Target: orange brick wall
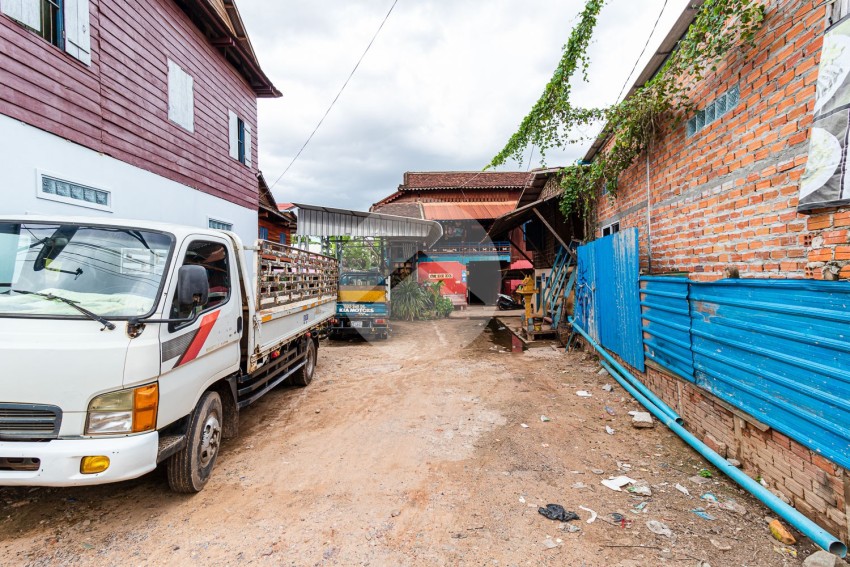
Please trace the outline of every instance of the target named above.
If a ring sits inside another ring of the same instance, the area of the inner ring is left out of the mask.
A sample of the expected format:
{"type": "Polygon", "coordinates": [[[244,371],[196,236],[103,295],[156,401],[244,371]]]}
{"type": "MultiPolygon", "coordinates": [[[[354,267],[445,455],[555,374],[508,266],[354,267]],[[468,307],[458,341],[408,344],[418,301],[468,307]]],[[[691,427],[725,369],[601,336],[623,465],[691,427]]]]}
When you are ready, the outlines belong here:
{"type": "Polygon", "coordinates": [[[825,210],[806,215],[796,213],[799,180],[805,168],[822,39],[825,26],[825,4],[793,0],[766,1],[766,18],[753,46],[736,48],[710,75],[696,85],[692,98],[699,110],[736,84],[740,90],[740,99],[735,109],[688,138],[685,121],[668,123],[646,153],[621,176],[616,200],[600,194],[597,213],[597,236],[601,236],[601,227],[617,219],[623,228],[638,227],[641,234],[642,269],[652,273],[687,272],[696,280],[720,279],[726,266],[736,266],[743,277],[822,278],[824,269],[834,268],[844,278],[850,277],[850,208],[825,210]]]}
{"type": "Polygon", "coordinates": [[[644,375],[633,370],[634,375],[682,416],[686,428],[705,442],[709,435],[727,447],[726,457],[740,460],[745,472],[754,478],[761,476],[773,491],[786,499],[799,511],[845,542],[850,541],[850,509],[847,504],[850,497],[850,473],[791,439],[732,408],[720,400],[691,383],[666,372],[650,367],[644,375]]]}
{"type": "MultiPolygon", "coordinates": [[[[622,229],[637,227],[640,232],[641,269],[646,273],[686,272],[693,280],[722,279],[725,267],[737,267],[742,277],[823,278],[825,269],[836,269],[842,278],[850,278],[850,208],[834,208],[806,214],[797,214],[799,181],[805,169],[826,10],[824,3],[798,0],[765,0],[766,18],[753,47],[736,48],[712,73],[694,87],[693,99],[699,110],[737,84],[741,92],[738,106],[692,136],[686,137],[686,117],[675,126],[671,120],[648,150],[620,177],[617,199],[600,194],[597,202],[596,237],[601,237],[601,227],[618,220],[622,229]]],[[[747,474],[763,477],[770,487],[785,497],[800,511],[846,542],[850,539],[850,473],[789,438],[743,414],[694,384],[653,367],[635,375],[683,416],[687,428],[701,439],[726,444],[728,456],[740,460],[747,474]]]]}

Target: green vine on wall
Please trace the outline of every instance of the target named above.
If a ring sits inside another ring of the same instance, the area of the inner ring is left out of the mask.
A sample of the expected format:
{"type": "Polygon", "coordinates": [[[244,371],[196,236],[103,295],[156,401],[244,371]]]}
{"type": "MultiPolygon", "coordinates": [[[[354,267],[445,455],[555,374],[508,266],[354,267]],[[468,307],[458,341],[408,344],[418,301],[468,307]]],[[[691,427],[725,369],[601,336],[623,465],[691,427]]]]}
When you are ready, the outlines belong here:
{"type": "Polygon", "coordinates": [[[572,31],[559,64],[543,93],[505,146],[493,159],[487,168],[503,165],[509,158],[521,162],[526,146],[533,144],[544,158],[547,150],[583,141],[573,132],[603,120],[609,141],[604,150],[599,152],[591,164],[578,164],[562,168],[559,176],[562,189],[561,208],[564,214],[581,213],[587,216],[592,212],[597,192],[602,186],[611,197],[616,197],[619,175],[631,166],[659,131],[662,123],[672,116],[677,125],[682,116],[694,110],[689,97],[691,90],[710,71],[715,71],[720,61],[735,45],[751,43],[764,18],[763,5],[757,0],[705,0],[688,31],[671,56],[655,76],[620,103],[602,109],[574,107],[570,102],[571,81],[580,64],[583,78],[587,82],[588,57],[587,52],[598,15],[606,0],[588,0],[576,26],[572,31]]]}

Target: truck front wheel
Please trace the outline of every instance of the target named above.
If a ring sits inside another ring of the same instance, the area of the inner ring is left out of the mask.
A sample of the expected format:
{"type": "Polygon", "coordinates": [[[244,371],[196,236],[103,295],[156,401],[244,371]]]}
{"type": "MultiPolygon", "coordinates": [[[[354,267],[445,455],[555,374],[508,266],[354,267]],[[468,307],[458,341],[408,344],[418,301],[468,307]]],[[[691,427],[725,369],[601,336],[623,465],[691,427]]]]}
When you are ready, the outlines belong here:
{"type": "Polygon", "coordinates": [[[201,398],[191,418],[187,433],[188,437],[186,445],[168,461],[167,470],[168,481],[172,490],[181,493],[196,493],[201,491],[209,480],[222,439],[223,410],[220,395],[215,392],[206,392],[201,398]]]}
{"type": "Polygon", "coordinates": [[[304,364],[293,375],[293,383],[298,386],[305,387],[311,383],[316,365],[316,355],[317,351],[315,343],[312,339],[308,339],[307,342],[304,364]]]}

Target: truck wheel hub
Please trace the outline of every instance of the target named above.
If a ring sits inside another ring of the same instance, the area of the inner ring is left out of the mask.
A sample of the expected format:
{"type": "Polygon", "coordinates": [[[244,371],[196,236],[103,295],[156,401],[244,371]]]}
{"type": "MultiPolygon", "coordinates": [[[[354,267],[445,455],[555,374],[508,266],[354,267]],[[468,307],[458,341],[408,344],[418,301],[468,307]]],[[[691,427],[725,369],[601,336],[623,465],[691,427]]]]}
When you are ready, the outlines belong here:
{"type": "Polygon", "coordinates": [[[209,415],[204,426],[200,449],[200,464],[205,468],[215,456],[219,446],[221,435],[221,425],[216,415],[209,415]]]}

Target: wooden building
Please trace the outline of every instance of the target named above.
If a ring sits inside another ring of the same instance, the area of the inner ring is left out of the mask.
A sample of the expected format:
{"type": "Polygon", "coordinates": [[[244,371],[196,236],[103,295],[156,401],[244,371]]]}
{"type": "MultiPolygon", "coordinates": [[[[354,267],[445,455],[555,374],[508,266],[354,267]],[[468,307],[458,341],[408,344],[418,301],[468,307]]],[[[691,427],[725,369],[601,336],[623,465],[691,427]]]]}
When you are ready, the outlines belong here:
{"type": "Polygon", "coordinates": [[[464,305],[468,301],[492,304],[498,291],[509,292],[515,287],[522,269],[531,270],[531,264],[520,229],[514,231],[511,239],[490,240],[488,231],[496,219],[514,209],[530,177],[528,172],[488,172],[406,172],[402,183],[395,192],[372,206],[370,211],[437,221],[442,226],[443,236],[433,247],[419,254],[419,264],[434,263],[436,272],[451,276],[455,286],[446,285],[446,289],[457,287],[467,291],[454,293],[453,302],[464,305]]]}
{"type": "Polygon", "coordinates": [[[292,243],[292,236],[296,230],[297,224],[294,212],[279,205],[276,201],[261,172],[258,176],[259,186],[258,225],[258,237],[263,240],[267,240],[278,243],[288,245],[292,243]]]}
{"type": "Polygon", "coordinates": [[[0,142],[5,184],[3,211],[144,218],[233,229],[244,238],[257,237],[257,98],[281,96],[260,68],[233,0],[152,0],[145,2],[90,0],[1,0],[0,5],[0,142]]]}

